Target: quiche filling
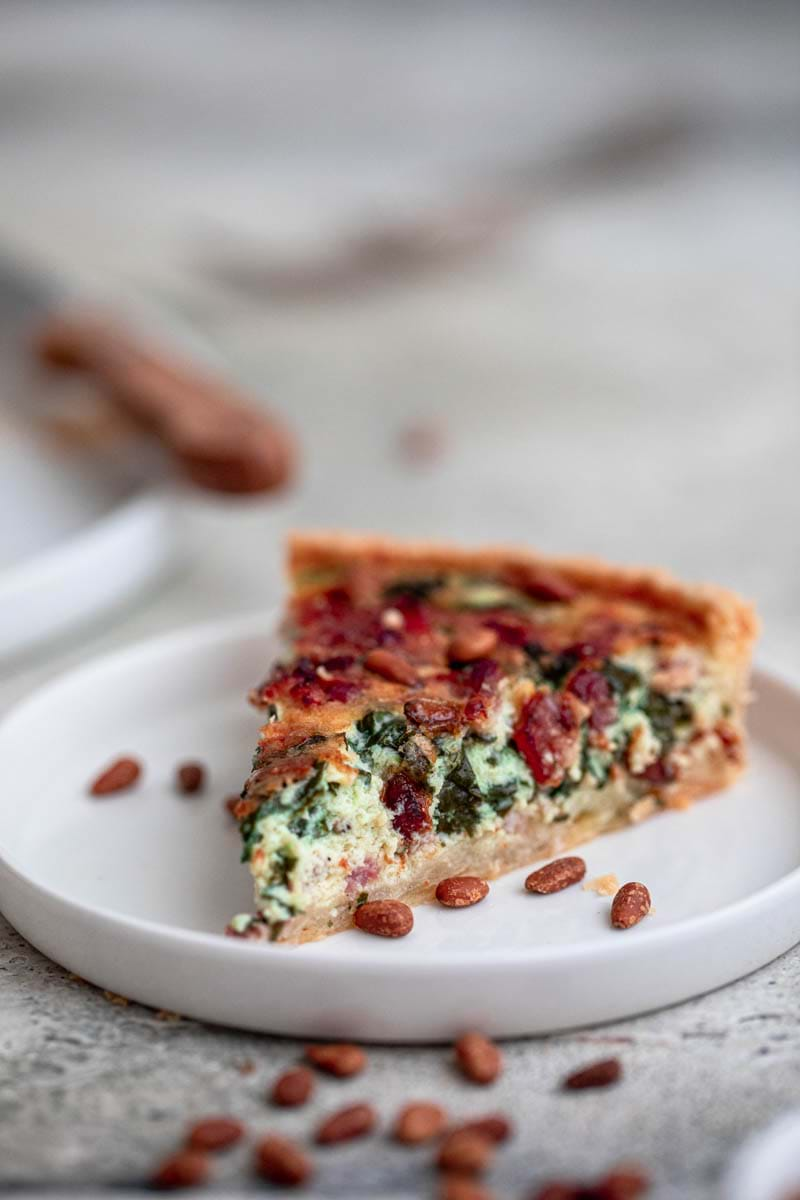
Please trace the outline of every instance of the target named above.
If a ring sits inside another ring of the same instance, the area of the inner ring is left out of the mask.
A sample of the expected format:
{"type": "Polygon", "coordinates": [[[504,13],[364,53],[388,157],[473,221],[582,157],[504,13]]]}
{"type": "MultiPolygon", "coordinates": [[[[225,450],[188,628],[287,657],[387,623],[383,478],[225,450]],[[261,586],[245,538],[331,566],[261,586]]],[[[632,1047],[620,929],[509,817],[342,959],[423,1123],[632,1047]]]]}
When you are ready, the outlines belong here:
{"type": "Polygon", "coordinates": [[[254,877],[257,913],[233,919],[231,933],[278,938],[287,924],[310,910],[328,911],[331,927],[364,900],[400,894],[408,871],[439,879],[437,864],[456,843],[493,845],[491,839],[520,840],[533,818],[542,830],[592,817],[603,826],[647,797],[663,804],[700,747],[710,739],[733,763],[741,760],[740,677],[703,650],[689,614],[657,611],[637,599],[592,593],[550,569],[514,567],[488,574],[465,570],[408,570],[383,561],[354,562],[342,554],[336,562],[295,569],[295,589],[285,629],[290,651],[251,697],[267,716],[248,781],[236,808],[246,860],[254,877]]]}

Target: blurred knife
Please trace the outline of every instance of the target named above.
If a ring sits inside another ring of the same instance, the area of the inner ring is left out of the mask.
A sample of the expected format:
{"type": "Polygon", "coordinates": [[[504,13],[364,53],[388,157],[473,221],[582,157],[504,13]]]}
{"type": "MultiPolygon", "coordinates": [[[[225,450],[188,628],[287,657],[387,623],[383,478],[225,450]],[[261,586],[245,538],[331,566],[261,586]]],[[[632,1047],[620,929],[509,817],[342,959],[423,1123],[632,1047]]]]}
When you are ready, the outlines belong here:
{"type": "MultiPolygon", "coordinates": [[[[6,360],[5,377],[21,376],[22,361],[32,355],[49,373],[79,375],[85,379],[121,425],[132,427],[159,442],[178,471],[203,488],[230,493],[254,493],[274,490],[287,484],[294,473],[296,456],[293,438],[281,422],[255,405],[210,369],[173,352],[118,318],[76,307],[65,308],[58,289],[7,259],[0,257],[0,351],[6,360]]],[[[16,394],[25,396],[26,411],[15,415],[36,418],[30,407],[30,393],[17,388],[16,394]]],[[[6,409],[16,389],[4,388],[6,409]]]]}

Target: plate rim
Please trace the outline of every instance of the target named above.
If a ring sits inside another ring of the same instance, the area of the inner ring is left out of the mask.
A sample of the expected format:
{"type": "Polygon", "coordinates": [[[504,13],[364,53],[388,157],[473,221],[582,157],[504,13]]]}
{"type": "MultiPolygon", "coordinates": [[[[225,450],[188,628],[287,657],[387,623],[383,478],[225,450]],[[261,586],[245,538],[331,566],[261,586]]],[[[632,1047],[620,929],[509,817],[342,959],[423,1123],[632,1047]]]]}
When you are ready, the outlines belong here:
{"type": "Polygon", "coordinates": [[[95,540],[113,535],[114,526],[123,526],[152,511],[154,515],[164,513],[173,502],[172,490],[166,485],[151,485],[140,489],[62,540],[0,573],[0,602],[19,599],[19,594],[32,586],[38,586],[63,569],[64,560],[89,549],[95,540]]]}
{"type": "MultiPolygon", "coordinates": [[[[235,955],[261,953],[266,969],[292,955],[292,968],[302,974],[356,969],[367,974],[399,973],[420,975],[437,974],[442,964],[431,960],[430,954],[407,945],[394,962],[379,959],[339,963],[312,955],[301,956],[302,946],[254,943],[135,916],[75,899],[33,878],[15,862],[0,839],[0,869],[10,872],[22,885],[81,916],[125,927],[136,934],[202,949],[236,962],[235,955]]],[[[28,718],[38,705],[49,703],[58,692],[108,671],[124,669],[126,660],[156,657],[167,648],[179,653],[189,642],[196,653],[199,643],[233,642],[253,637],[274,635],[275,608],[177,627],[131,643],[64,672],[24,696],[0,720],[0,749],[7,738],[13,737],[15,724],[28,718]]],[[[800,899],[800,864],[794,869],[748,895],[711,912],[699,914],[647,932],[647,945],[654,949],[693,938],[723,933],[756,908],[800,899]]],[[[481,966],[547,970],[571,959],[578,968],[599,959],[617,967],[636,957],[639,940],[635,935],[617,942],[584,939],[562,945],[522,947],[481,951],[481,966]]],[[[757,663],[752,675],[756,691],[760,680],[800,704],[800,688],[788,676],[757,663]]],[[[475,969],[475,954],[468,950],[454,950],[446,959],[447,970],[469,972],[475,969]]]]}
{"type": "Polygon", "coordinates": [[[85,626],[92,617],[112,610],[164,574],[175,558],[178,525],[181,519],[178,489],[165,483],[146,486],[136,491],[55,544],[0,572],[0,662],[17,666],[74,630],[85,626]],[[87,591],[84,580],[94,575],[98,585],[87,591]]]}

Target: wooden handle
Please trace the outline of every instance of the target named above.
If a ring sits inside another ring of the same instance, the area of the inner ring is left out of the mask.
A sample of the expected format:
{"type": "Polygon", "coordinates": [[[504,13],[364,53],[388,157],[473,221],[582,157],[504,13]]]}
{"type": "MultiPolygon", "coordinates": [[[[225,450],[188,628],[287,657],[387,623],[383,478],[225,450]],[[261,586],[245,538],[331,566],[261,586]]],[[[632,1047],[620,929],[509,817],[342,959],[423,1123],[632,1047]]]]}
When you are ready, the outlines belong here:
{"type": "Polygon", "coordinates": [[[77,371],[90,375],[113,403],[163,442],[184,474],[203,488],[230,493],[257,493],[284,487],[294,475],[296,462],[295,444],[287,429],[271,415],[251,407],[243,397],[220,380],[139,343],[123,329],[90,316],[55,316],[38,332],[34,347],[38,360],[51,369],[77,371]]]}

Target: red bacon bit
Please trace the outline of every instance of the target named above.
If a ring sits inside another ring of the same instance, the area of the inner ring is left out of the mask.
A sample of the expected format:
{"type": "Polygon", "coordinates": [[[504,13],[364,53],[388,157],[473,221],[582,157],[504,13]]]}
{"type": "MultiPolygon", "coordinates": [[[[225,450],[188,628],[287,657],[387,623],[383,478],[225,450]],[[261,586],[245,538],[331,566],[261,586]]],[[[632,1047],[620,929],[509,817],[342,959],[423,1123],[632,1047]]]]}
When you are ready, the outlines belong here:
{"type": "Polygon", "coordinates": [[[625,631],[618,621],[612,618],[595,616],[588,619],[582,630],[580,638],[572,644],[564,648],[563,653],[573,655],[576,659],[589,660],[601,660],[609,656],[613,651],[618,638],[625,631]]]}
{"type": "Polygon", "coordinates": [[[322,687],[315,683],[309,683],[301,682],[291,686],[289,690],[291,696],[297,703],[307,707],[315,706],[324,704],[326,699],[326,695],[322,687]]]}
{"type": "Polygon", "coordinates": [[[662,758],[650,764],[640,774],[635,777],[657,785],[663,785],[674,781],[678,778],[678,773],[675,765],[666,758],[662,758]]]}
{"type": "Polygon", "coordinates": [[[431,827],[431,820],[429,811],[430,793],[405,772],[398,772],[385,783],[381,801],[392,812],[392,824],[395,830],[407,840],[431,827]]]}
{"type": "Polygon", "coordinates": [[[587,667],[578,667],[567,682],[567,689],[590,708],[589,724],[595,731],[600,731],[615,720],[617,715],[617,703],[611,686],[606,677],[599,672],[587,667]]]}
{"type": "Polygon", "coordinates": [[[556,787],[563,782],[568,768],[572,765],[579,746],[580,722],[570,697],[562,693],[535,693],[522,710],[512,738],[530,768],[536,782],[541,786],[556,787]]]}
{"type": "Polygon", "coordinates": [[[382,631],[379,609],[355,606],[346,592],[341,589],[334,590],[299,601],[294,610],[295,622],[302,631],[302,642],[308,653],[312,653],[316,659],[326,659],[332,657],[347,658],[352,651],[363,653],[379,644],[382,631]]]}
{"type": "MultiPolygon", "coordinates": [[[[287,693],[298,704],[308,707],[323,704],[327,701],[346,703],[355,698],[362,689],[357,681],[338,678],[329,679],[320,675],[316,663],[307,655],[297,660],[290,672],[283,668],[278,668],[271,679],[259,689],[259,698],[262,703],[280,697],[281,693],[287,693]]],[[[353,666],[355,658],[349,655],[330,658],[322,665],[326,671],[333,669],[346,670],[353,666]]]]}
{"type": "Polygon", "coordinates": [[[488,712],[485,700],[480,695],[476,694],[468,699],[465,705],[464,712],[465,721],[469,724],[475,724],[487,720],[488,712]]]}
{"type": "Polygon", "coordinates": [[[403,615],[405,632],[413,636],[428,634],[431,629],[431,622],[425,606],[418,598],[408,593],[404,593],[392,597],[391,606],[399,610],[403,615]]]}
{"type": "Polygon", "coordinates": [[[502,670],[497,662],[489,658],[482,658],[472,663],[468,671],[453,673],[453,679],[471,693],[464,706],[464,719],[469,724],[479,724],[486,720],[495,689],[502,675],[502,670]]]}
{"type": "Polygon", "coordinates": [[[301,626],[306,627],[313,625],[324,619],[342,620],[352,609],[351,599],[347,591],[343,588],[333,588],[320,593],[316,593],[299,601],[296,606],[296,619],[301,626]]]}
{"type": "Polygon", "coordinates": [[[367,858],[362,864],[354,868],[347,877],[345,888],[347,896],[351,899],[361,892],[378,877],[380,870],[378,863],[373,858],[367,858]]]}
{"type": "Polygon", "coordinates": [[[356,662],[355,656],[351,655],[340,655],[326,659],[322,665],[330,672],[344,671],[348,670],[354,666],[356,662]]]}
{"type": "Polygon", "coordinates": [[[517,646],[522,646],[532,639],[531,631],[528,627],[517,622],[496,618],[489,618],[483,623],[489,628],[496,632],[500,641],[508,645],[517,646]]]}
{"type": "Polygon", "coordinates": [[[327,696],[328,700],[342,703],[346,703],[352,700],[361,691],[361,687],[355,682],[337,678],[330,680],[320,680],[321,685],[327,696]]]}
{"type": "Polygon", "coordinates": [[[482,658],[474,662],[468,672],[464,677],[464,681],[468,689],[473,692],[489,691],[498,683],[502,673],[501,668],[497,662],[490,658],[482,658]]]}

